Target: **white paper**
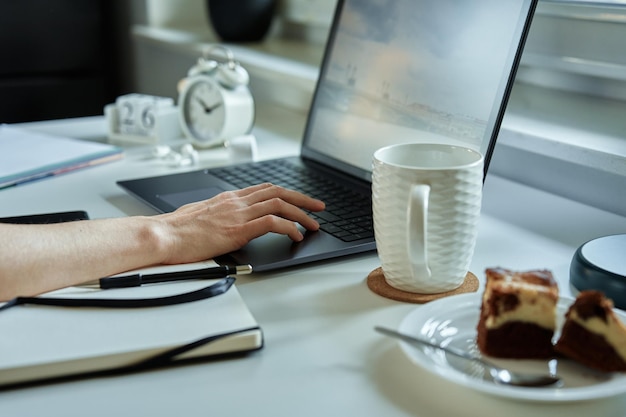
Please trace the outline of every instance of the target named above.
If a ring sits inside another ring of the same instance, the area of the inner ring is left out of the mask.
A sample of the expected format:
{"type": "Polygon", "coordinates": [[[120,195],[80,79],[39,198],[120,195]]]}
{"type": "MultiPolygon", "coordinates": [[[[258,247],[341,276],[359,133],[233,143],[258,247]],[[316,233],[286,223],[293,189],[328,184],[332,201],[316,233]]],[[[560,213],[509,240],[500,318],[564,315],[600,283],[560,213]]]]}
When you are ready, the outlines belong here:
{"type": "Polygon", "coordinates": [[[121,149],[113,145],[36,133],[6,125],[0,125],[0,185],[10,185],[31,179],[59,173],[86,165],[90,162],[110,155],[121,154],[121,149]]]}

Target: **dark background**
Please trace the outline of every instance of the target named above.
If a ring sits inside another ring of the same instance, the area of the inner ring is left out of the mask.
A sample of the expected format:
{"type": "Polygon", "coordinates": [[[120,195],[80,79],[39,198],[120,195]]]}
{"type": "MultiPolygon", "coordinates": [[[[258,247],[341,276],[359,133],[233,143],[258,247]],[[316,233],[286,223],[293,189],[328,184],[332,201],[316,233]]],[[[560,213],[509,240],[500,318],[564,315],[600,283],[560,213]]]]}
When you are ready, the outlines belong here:
{"type": "Polygon", "coordinates": [[[94,115],[103,115],[103,107],[125,92],[124,73],[129,67],[125,59],[125,51],[130,42],[127,2],[106,0],[1,0],[0,5],[0,123],[10,123],[94,115]]]}

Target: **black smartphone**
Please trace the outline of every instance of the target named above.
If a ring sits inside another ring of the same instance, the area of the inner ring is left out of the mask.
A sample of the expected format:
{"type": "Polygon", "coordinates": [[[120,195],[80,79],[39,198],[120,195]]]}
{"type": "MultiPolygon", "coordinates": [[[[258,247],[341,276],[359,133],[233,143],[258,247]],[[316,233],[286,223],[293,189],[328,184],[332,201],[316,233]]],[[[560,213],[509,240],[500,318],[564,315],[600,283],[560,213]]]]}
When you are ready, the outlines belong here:
{"type": "Polygon", "coordinates": [[[76,211],[72,211],[51,213],[47,213],[10,217],[0,218],[0,223],[25,224],[35,224],[58,223],[90,219],[86,211],[78,210],[76,211]]]}

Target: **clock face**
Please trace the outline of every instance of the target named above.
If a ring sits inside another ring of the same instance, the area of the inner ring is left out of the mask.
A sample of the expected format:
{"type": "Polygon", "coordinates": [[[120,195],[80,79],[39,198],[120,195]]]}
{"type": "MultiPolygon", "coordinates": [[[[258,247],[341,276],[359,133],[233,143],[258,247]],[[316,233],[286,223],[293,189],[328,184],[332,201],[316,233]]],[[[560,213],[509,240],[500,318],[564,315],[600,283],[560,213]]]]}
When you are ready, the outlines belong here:
{"type": "Polygon", "coordinates": [[[194,81],[188,88],[183,100],[184,120],[186,125],[192,135],[197,139],[201,141],[207,141],[220,136],[224,127],[225,119],[225,107],[222,95],[217,85],[211,81],[202,79],[194,81]]]}

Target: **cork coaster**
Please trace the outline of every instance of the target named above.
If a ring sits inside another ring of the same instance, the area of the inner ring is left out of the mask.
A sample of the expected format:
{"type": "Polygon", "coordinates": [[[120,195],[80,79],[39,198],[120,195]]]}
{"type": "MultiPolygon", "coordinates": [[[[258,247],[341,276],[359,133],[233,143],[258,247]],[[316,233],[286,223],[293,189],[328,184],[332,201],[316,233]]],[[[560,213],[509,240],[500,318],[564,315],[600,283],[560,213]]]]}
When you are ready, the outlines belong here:
{"type": "Polygon", "coordinates": [[[381,267],[378,267],[369,274],[367,278],[367,285],[373,292],[384,297],[398,301],[423,304],[433,300],[453,295],[474,292],[478,291],[479,282],[476,276],[472,273],[468,272],[462,285],[456,289],[446,292],[434,294],[427,294],[413,293],[397,289],[389,285],[386,281],[381,267]]]}

